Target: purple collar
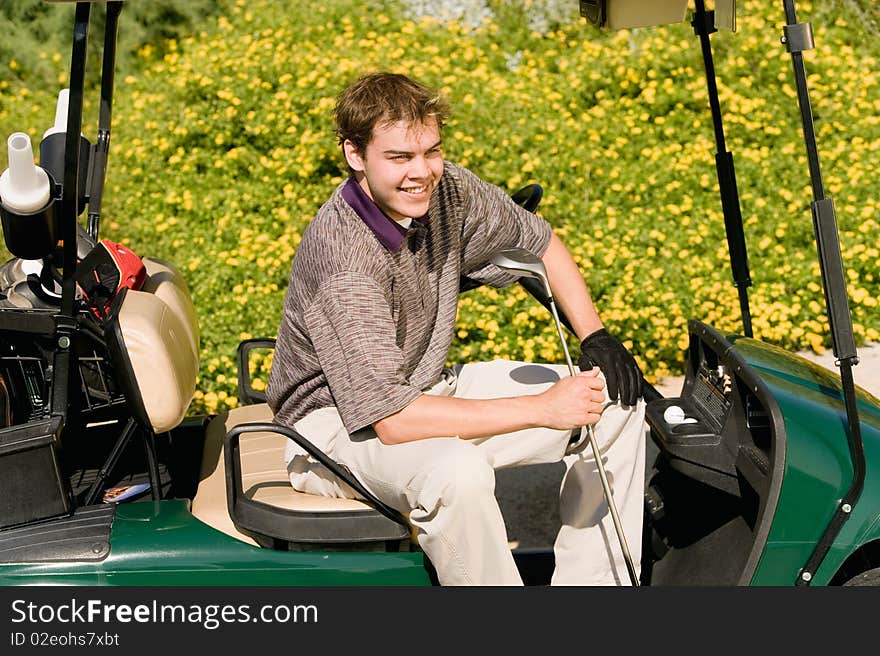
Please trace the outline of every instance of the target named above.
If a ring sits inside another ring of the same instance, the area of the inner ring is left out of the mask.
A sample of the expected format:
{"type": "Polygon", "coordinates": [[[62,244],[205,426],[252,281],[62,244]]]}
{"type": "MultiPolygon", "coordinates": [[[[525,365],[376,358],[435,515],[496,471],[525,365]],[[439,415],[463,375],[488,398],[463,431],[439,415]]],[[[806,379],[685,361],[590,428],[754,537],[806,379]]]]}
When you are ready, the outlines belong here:
{"type": "MultiPolygon", "coordinates": [[[[341,191],[341,196],[370,229],[381,243],[391,252],[396,252],[403,242],[408,231],[385,214],[366,193],[353,177],[350,177],[341,191]]],[[[414,221],[424,222],[424,217],[420,217],[414,221]]]]}

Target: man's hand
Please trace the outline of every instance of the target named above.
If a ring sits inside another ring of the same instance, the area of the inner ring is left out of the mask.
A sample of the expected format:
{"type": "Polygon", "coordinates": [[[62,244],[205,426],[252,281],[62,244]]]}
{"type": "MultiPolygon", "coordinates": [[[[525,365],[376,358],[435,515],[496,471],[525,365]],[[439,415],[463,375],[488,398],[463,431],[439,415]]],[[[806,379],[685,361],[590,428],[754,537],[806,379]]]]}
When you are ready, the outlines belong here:
{"type": "Polygon", "coordinates": [[[539,403],[541,417],[537,423],[548,428],[567,430],[594,424],[598,422],[604,409],[604,383],[597,368],[579,373],[575,376],[567,376],[561,379],[546,391],[534,397],[539,403]]]}
{"type": "Polygon", "coordinates": [[[634,406],[642,393],[643,375],[632,355],[621,343],[602,328],[588,335],[581,343],[581,354],[577,363],[582,371],[588,370],[595,366],[599,367],[606,379],[610,399],[616,402],[619,398],[623,405],[634,406]]]}

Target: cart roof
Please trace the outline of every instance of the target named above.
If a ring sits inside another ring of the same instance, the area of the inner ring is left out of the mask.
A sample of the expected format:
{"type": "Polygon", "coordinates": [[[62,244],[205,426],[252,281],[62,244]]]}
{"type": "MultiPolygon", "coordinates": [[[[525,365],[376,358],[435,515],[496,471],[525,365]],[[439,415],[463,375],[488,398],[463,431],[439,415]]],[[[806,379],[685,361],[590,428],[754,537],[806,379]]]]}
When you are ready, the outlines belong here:
{"type": "MultiPolygon", "coordinates": [[[[580,0],[581,15],[595,25],[611,30],[650,27],[681,22],[685,19],[690,0],[580,0]]],[[[717,28],[735,29],[736,0],[715,0],[715,24],[717,28]]]]}

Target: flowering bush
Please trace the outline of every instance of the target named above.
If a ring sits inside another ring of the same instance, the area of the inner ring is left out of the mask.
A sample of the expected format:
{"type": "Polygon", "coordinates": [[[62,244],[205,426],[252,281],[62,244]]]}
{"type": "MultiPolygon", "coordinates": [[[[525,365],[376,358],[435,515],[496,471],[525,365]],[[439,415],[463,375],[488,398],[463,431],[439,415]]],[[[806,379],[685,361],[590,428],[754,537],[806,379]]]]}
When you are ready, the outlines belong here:
{"type": "MultiPolygon", "coordinates": [[[[650,380],[682,370],[690,316],[728,331],[741,331],[738,298],[732,283],[714,164],[715,145],[698,43],[688,25],[603,34],[575,18],[539,32],[510,23],[495,2],[476,24],[412,13],[416,3],[247,1],[224,3],[225,12],[191,36],[141,48],[141,68],[118,77],[102,235],[127,244],[140,254],[169,259],[183,269],[201,315],[203,367],[192,411],[217,411],[236,404],[234,350],[239,339],[276,334],[290,265],[305,226],[346,173],[332,133],[333,97],[359,74],[381,68],[410,74],[440,89],[451,99],[454,111],[444,136],[446,156],[511,191],[535,181],[546,191],[539,211],[569,246],[586,277],[607,327],[630,347],[650,380]]],[[[739,33],[712,36],[729,149],[734,153],[754,287],[749,288],[755,336],[788,348],[821,350],[830,344],[810,215],[811,192],[789,56],[779,39],[783,18],[775,4],[746,0],[741,12],[739,33]]],[[[880,147],[879,45],[846,23],[846,15],[801,2],[802,20],[815,20],[816,50],[805,52],[827,191],[836,201],[856,340],[880,340],[878,202],[873,191],[880,147]]],[[[477,289],[462,296],[451,361],[497,358],[562,361],[550,315],[517,286],[504,290],[477,289]]],[[[0,80],[0,125],[6,133],[26,127],[34,140],[50,124],[57,90],[20,80],[0,80]]],[[[259,387],[265,383],[272,356],[251,364],[259,387]]],[[[66,79],[58,60],[58,83],[66,79]]]]}

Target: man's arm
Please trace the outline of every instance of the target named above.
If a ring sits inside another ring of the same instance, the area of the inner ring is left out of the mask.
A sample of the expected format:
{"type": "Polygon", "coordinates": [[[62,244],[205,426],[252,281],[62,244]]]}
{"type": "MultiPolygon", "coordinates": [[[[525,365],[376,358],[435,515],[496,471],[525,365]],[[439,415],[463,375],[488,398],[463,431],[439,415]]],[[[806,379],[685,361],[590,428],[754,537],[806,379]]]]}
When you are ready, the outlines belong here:
{"type": "MultiPolygon", "coordinates": [[[[601,416],[604,384],[594,369],[575,376],[563,378],[544,393],[530,396],[482,400],[421,395],[400,411],[374,423],[373,427],[384,444],[393,444],[435,437],[454,436],[465,439],[495,435],[538,426],[562,429],[571,429],[596,423],[601,416]]],[[[603,327],[580,271],[564,244],[553,233],[543,258],[554,297],[571,322],[580,341],[603,327]]]]}
{"type": "Polygon", "coordinates": [[[542,259],[546,269],[554,299],[571,323],[579,341],[583,340],[586,336],[604,327],[603,326],[581,273],[569,252],[557,235],[553,233],[542,259]]]}
{"type": "Polygon", "coordinates": [[[582,370],[599,366],[606,379],[609,397],[613,401],[619,401],[624,405],[631,406],[636,404],[641,394],[643,376],[636,361],[626,348],[604,328],[579,269],[561,240],[554,233],[543,259],[554,298],[570,321],[580,342],[581,350],[578,365],[582,370]]]}
{"type": "MultiPolygon", "coordinates": [[[[599,420],[603,407],[605,383],[597,376],[597,367],[586,372],[587,363],[584,340],[589,336],[603,335],[605,331],[581,272],[568,250],[556,234],[551,232],[550,242],[542,258],[555,300],[568,318],[582,346],[580,365],[585,371],[573,378],[563,378],[544,393],[525,397],[479,400],[421,395],[402,410],[372,424],[380,439],[387,445],[433,437],[454,436],[465,439],[501,434],[535,426],[564,429],[594,424],[599,420]]],[[[630,405],[635,403],[640,387],[641,373],[632,357],[620,343],[608,336],[613,346],[603,344],[600,351],[590,351],[609,382],[609,393],[613,401],[619,397],[630,405]]]]}
{"type": "Polygon", "coordinates": [[[573,429],[583,425],[596,424],[603,409],[604,383],[595,369],[575,376],[563,378],[543,393],[519,397],[491,399],[466,399],[422,394],[400,411],[374,423],[373,427],[382,443],[394,444],[436,437],[454,437],[466,439],[502,434],[531,427],[545,427],[557,429],[573,429]]]}

